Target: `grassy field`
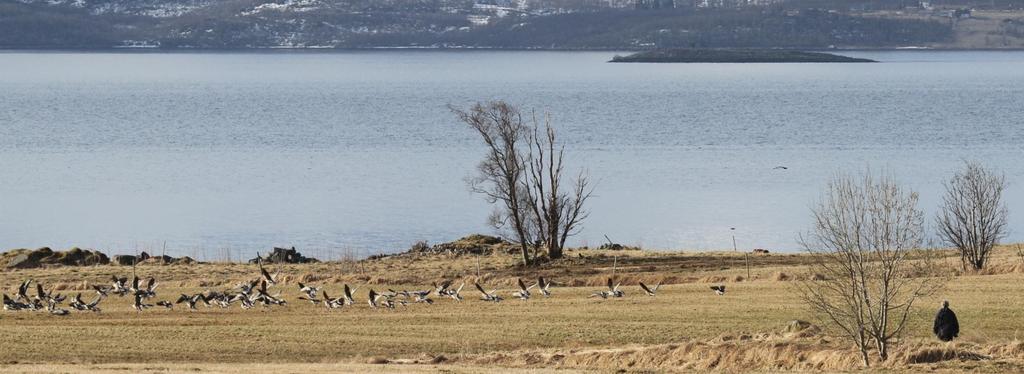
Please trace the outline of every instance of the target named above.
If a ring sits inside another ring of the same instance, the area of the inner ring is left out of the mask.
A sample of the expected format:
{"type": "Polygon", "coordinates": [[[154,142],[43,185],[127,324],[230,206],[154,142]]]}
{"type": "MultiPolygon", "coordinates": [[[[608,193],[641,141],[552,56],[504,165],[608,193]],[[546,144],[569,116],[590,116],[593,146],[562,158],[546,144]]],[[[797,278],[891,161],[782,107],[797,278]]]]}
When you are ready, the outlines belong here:
{"type": "MultiPolygon", "coordinates": [[[[215,371],[344,371],[475,372],[494,369],[641,370],[755,370],[858,369],[855,353],[842,341],[826,333],[786,332],[790,320],[815,321],[792,292],[792,280],[803,272],[804,255],[745,256],[729,253],[677,253],[572,251],[569,258],[534,269],[518,269],[512,256],[396,257],[370,261],[270,267],[285,281],[271,291],[282,291],[289,306],[243,310],[239,307],[134,311],[129,298],[112,297],[102,302],[103,313],[74,313],[63,318],[37,312],[0,312],[0,371],[215,371]],[[470,282],[464,291],[465,302],[441,299],[432,305],[411,305],[393,310],[374,310],[365,305],[367,289],[428,289],[431,282],[446,279],[470,282]],[[553,297],[486,303],[470,285],[476,279],[508,296],[517,277],[532,279],[540,273],[564,285],[553,289],[553,297]],[[359,286],[356,306],[332,311],[298,300],[297,281],[322,285],[332,294],[340,294],[342,283],[359,286]],[[614,272],[628,294],[622,299],[587,298],[614,272]],[[639,280],[652,283],[667,281],[655,298],[644,295],[635,284],[639,280]],[[719,297],[708,288],[712,284],[727,284],[728,294],[719,297]]],[[[961,275],[951,278],[943,292],[919,303],[897,357],[888,365],[891,370],[1024,370],[1024,345],[1018,342],[1024,326],[1024,280],[1020,257],[1003,248],[991,275],[961,275]],[[953,344],[937,343],[930,338],[931,319],[941,300],[949,299],[961,319],[962,339],[953,344]]],[[[156,300],[175,300],[179,294],[225,289],[258,275],[255,265],[229,264],[146,265],[136,268],[141,277],[155,276],[161,283],[156,300]]],[[[23,279],[32,278],[71,294],[92,284],[106,284],[111,274],[131,276],[131,267],[101,266],[3,271],[0,284],[11,295],[23,279]]]]}

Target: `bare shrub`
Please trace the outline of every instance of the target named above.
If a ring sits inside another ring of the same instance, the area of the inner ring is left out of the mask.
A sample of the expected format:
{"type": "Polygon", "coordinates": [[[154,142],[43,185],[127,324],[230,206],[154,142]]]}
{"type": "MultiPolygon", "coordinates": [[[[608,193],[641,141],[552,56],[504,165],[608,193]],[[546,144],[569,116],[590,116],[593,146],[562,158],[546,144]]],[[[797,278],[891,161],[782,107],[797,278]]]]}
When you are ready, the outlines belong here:
{"type": "Polygon", "coordinates": [[[883,176],[876,179],[869,172],[858,178],[845,176],[836,177],[829,185],[823,198],[812,209],[814,227],[807,235],[800,238],[803,247],[813,255],[814,260],[810,266],[811,273],[823,275],[820,279],[796,282],[798,293],[805,302],[821,319],[852,340],[860,351],[864,366],[870,365],[869,350],[875,349],[881,362],[888,360],[890,344],[904,331],[914,301],[932,292],[941,283],[932,279],[909,277],[922,271],[918,268],[931,269],[930,250],[920,249],[924,239],[923,214],[917,207],[918,193],[899,187],[891,177],[883,176]]]}
{"type": "Polygon", "coordinates": [[[1001,197],[1006,187],[1005,176],[984,168],[980,163],[966,162],[963,169],[955,174],[945,185],[946,193],[936,219],[940,236],[946,242],[959,250],[963,269],[982,270],[987,262],[993,249],[1006,234],[1008,210],[1001,197]]]}

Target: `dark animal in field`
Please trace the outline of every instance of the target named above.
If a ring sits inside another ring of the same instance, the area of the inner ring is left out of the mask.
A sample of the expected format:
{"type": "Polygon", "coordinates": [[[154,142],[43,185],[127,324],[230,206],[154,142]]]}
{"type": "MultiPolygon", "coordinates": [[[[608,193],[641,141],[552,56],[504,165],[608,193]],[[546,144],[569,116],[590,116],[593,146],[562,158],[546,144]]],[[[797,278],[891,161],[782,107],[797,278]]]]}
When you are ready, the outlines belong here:
{"type": "Polygon", "coordinates": [[[959,336],[959,324],[956,315],[949,307],[949,302],[944,300],[943,306],[938,312],[933,325],[933,332],[940,340],[948,342],[959,336]]]}

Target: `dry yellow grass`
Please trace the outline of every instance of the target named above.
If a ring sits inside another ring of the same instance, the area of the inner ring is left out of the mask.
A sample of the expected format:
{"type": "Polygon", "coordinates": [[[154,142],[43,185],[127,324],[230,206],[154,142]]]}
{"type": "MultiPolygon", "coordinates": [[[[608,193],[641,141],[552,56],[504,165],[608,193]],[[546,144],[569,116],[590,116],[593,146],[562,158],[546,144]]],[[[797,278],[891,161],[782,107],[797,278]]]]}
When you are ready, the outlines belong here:
{"type": "MultiPolygon", "coordinates": [[[[240,308],[134,312],[127,297],[104,300],[102,314],[77,313],[61,318],[33,312],[0,312],[0,371],[190,371],[195,368],[218,372],[257,371],[437,371],[477,372],[495,368],[602,370],[623,368],[638,370],[857,370],[857,358],[845,342],[825,335],[791,336],[783,333],[789,320],[813,320],[792,293],[789,280],[801,272],[802,255],[750,256],[751,275],[748,279],[743,255],[716,253],[570,252],[570,258],[535,269],[517,269],[514,257],[498,256],[443,258],[392,258],[356,263],[273,266],[288,282],[278,287],[290,303],[285,307],[244,311],[240,308]],[[541,274],[574,287],[556,287],[553,297],[493,304],[476,300],[477,294],[467,285],[462,303],[440,298],[434,305],[412,305],[392,311],[372,310],[364,304],[332,312],[297,300],[296,281],[304,279],[326,286],[329,293],[339,293],[342,282],[361,286],[358,299],[364,302],[368,288],[424,289],[440,278],[475,280],[478,270],[484,282],[508,295],[517,276],[528,278],[541,274]],[[603,300],[588,297],[614,270],[626,283],[626,298],[603,300]],[[656,297],[645,296],[634,284],[639,280],[669,280],[656,297]],[[708,288],[709,282],[727,284],[727,296],[717,296],[708,288]],[[390,362],[391,367],[370,362],[390,362]]],[[[994,275],[964,275],[953,278],[942,294],[918,303],[906,338],[889,368],[893,370],[1024,370],[1024,346],[1017,342],[1024,317],[1022,260],[1006,248],[999,253],[994,275]],[[930,321],[940,299],[950,299],[962,322],[963,338],[953,345],[931,342],[930,321]]],[[[162,282],[157,300],[173,300],[178,294],[223,289],[256,276],[255,265],[208,264],[187,266],[139,266],[139,276],[154,276],[162,282]]],[[[66,294],[94,282],[104,284],[111,274],[130,275],[129,267],[103,266],[7,271],[0,274],[0,283],[8,294],[26,277],[61,286],[66,294]]]]}

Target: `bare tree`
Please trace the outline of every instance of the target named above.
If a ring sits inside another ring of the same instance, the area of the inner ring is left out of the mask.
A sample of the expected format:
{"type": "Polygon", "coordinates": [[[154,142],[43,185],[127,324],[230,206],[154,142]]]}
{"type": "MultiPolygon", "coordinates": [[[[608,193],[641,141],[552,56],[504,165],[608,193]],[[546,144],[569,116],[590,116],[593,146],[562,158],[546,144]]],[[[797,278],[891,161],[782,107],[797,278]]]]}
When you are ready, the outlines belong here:
{"type": "Polygon", "coordinates": [[[519,109],[502,101],[496,101],[485,104],[477,103],[466,112],[450,106],[459,119],[474,129],[481,137],[487,147],[487,154],[478,166],[478,174],[467,181],[471,190],[485,196],[489,203],[500,205],[490,217],[490,223],[497,229],[510,228],[519,244],[524,265],[530,265],[529,244],[533,242],[528,226],[529,214],[528,190],[524,183],[527,172],[526,164],[528,157],[522,153],[523,143],[529,131],[529,126],[525,124],[519,109]]]}
{"type": "Polygon", "coordinates": [[[543,135],[535,117],[529,122],[525,122],[518,108],[502,101],[496,101],[485,104],[476,104],[468,111],[451,108],[460,119],[479,133],[488,149],[487,155],[478,167],[478,174],[468,180],[471,190],[484,195],[490,203],[500,205],[491,215],[490,222],[495,228],[509,232],[509,237],[520,245],[524,264],[530,264],[529,249],[545,249],[549,258],[561,258],[567,238],[577,233],[581,222],[588,216],[583,207],[593,192],[586,174],[582,169],[568,192],[563,186],[565,147],[557,142],[556,134],[549,121],[545,121],[543,135]]]}
{"type": "Polygon", "coordinates": [[[946,243],[957,248],[961,255],[961,263],[964,270],[971,268],[979,270],[985,266],[993,249],[1006,234],[1008,210],[1001,197],[1006,187],[1005,176],[996,173],[975,162],[965,162],[964,169],[958,172],[945,184],[946,194],[936,218],[940,236],[946,243]]]}
{"type": "Polygon", "coordinates": [[[550,125],[550,120],[546,117],[543,136],[539,126],[533,126],[533,132],[530,138],[531,147],[528,179],[529,205],[536,231],[536,240],[545,246],[549,258],[554,259],[563,257],[563,248],[568,237],[577,234],[578,226],[589,214],[582,209],[592,193],[587,175],[582,169],[574,182],[571,193],[564,190],[562,184],[564,167],[563,162],[565,151],[564,145],[558,145],[555,131],[550,125]]]}
{"type": "Polygon", "coordinates": [[[911,308],[917,299],[933,292],[940,282],[919,276],[931,268],[930,250],[922,249],[924,233],[922,212],[917,208],[918,194],[898,186],[891,177],[873,177],[868,172],[860,178],[841,176],[831,182],[823,199],[812,208],[814,226],[810,233],[800,238],[802,245],[815,259],[810,270],[817,276],[796,284],[800,296],[814,312],[852,340],[860,350],[865,366],[869,365],[869,350],[874,349],[882,362],[888,359],[890,346],[905,328],[911,308]]]}

